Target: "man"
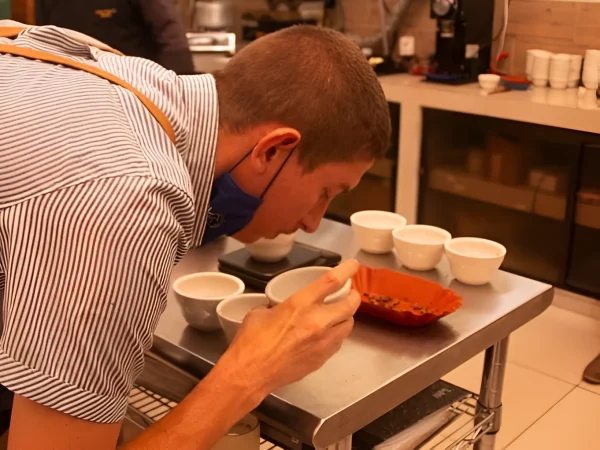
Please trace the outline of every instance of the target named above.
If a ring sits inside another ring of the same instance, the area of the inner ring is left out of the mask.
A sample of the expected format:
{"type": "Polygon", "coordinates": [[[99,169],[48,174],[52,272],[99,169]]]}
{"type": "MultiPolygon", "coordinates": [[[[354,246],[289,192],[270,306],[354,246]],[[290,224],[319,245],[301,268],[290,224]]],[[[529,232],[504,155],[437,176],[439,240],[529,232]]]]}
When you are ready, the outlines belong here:
{"type": "MultiPolygon", "coordinates": [[[[3,328],[0,343],[0,384],[15,393],[9,438],[9,449],[114,449],[132,384],[142,369],[144,352],[150,348],[154,329],[165,305],[171,266],[192,246],[203,245],[225,234],[246,242],[300,230],[315,232],[333,196],[353,188],[375,159],[384,155],[390,138],[389,112],[382,89],[359,48],[337,32],[311,27],[294,27],[261,38],[237,54],[217,75],[178,76],[147,60],[116,55],[110,49],[54,27],[34,27],[18,33],[0,23],[0,44],[0,295],[3,299],[3,328]]],[[[352,317],[360,302],[356,292],[336,305],[323,305],[323,299],[357,271],[357,262],[349,261],[278,307],[251,313],[234,343],[211,372],[175,410],[124,448],[131,449],[208,449],[241,417],[254,408],[273,390],[300,379],[320,366],[337,351],[352,329],[352,317]]]]}
{"type": "Polygon", "coordinates": [[[583,380],[591,384],[600,384],[600,353],[596,358],[589,363],[584,372],[583,376],[583,380]]]}
{"type": "Polygon", "coordinates": [[[179,74],[194,74],[194,68],[182,18],[176,0],[35,0],[36,25],[53,25],[81,32],[99,40],[129,56],[136,56],[150,59],[179,74]]]}

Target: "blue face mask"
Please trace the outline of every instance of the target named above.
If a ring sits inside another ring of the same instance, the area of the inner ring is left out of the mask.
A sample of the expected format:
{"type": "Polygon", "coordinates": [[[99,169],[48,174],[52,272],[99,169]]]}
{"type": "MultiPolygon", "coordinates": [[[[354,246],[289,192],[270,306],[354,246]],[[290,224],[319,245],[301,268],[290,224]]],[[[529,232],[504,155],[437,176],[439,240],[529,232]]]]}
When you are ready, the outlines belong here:
{"type": "Polygon", "coordinates": [[[241,230],[248,225],[263,201],[265,195],[289,159],[294,149],[292,149],[277,172],[259,197],[248,194],[237,184],[231,174],[252,152],[252,150],[229,171],[214,180],[211,192],[207,221],[201,245],[205,245],[224,235],[230,236],[241,230]]]}

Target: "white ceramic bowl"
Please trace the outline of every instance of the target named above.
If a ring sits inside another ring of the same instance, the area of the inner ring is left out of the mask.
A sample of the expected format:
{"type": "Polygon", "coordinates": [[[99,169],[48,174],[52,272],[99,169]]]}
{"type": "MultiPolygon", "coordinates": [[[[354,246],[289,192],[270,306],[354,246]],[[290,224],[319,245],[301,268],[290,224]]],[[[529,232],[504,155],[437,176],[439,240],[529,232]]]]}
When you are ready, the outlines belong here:
{"type": "Polygon", "coordinates": [[[580,55],[570,55],[570,60],[568,80],[568,87],[573,88],[578,86],[581,75],[582,69],[582,63],[583,57],[580,55]]]}
{"type": "Polygon", "coordinates": [[[173,289],[185,319],[190,326],[202,331],[214,331],[219,329],[220,325],[216,310],[218,304],[226,298],[243,293],[245,288],[243,281],[236,277],[218,272],[206,272],[188,275],[178,278],[173,284],[173,289]]]}
{"type": "Polygon", "coordinates": [[[432,270],[441,261],[444,251],[444,243],[452,238],[449,232],[441,228],[425,225],[408,225],[393,231],[394,244],[400,260],[404,266],[412,270],[421,271],[432,270]]]}
{"type": "MultiPolygon", "coordinates": [[[[279,275],[270,281],[266,286],[265,293],[271,305],[278,305],[303,288],[315,281],[332,269],[325,267],[306,267],[289,271],[279,275]]],[[[329,304],[334,303],[343,299],[349,295],[351,287],[351,280],[348,280],[341,289],[325,298],[325,303],[329,304]]]]}
{"type": "Polygon", "coordinates": [[[254,309],[263,306],[267,307],[270,304],[265,294],[239,294],[228,298],[218,304],[216,311],[221,326],[229,343],[233,341],[247,314],[254,309]]]}
{"type": "Polygon", "coordinates": [[[260,426],[258,419],[254,416],[249,414],[237,423],[229,430],[228,434],[221,438],[210,450],[257,450],[261,449],[260,426]]]}
{"type": "Polygon", "coordinates": [[[527,78],[533,80],[534,70],[538,78],[543,78],[546,71],[545,65],[544,61],[551,58],[551,53],[544,50],[534,49],[527,50],[526,66],[526,70],[527,78]],[[536,64],[536,58],[540,59],[541,63],[536,64]]]}
{"type": "Polygon", "coordinates": [[[599,81],[598,77],[594,78],[595,77],[587,77],[584,75],[582,79],[584,85],[586,89],[591,90],[597,90],[599,86],[599,81]]]}
{"type": "Polygon", "coordinates": [[[283,234],[273,239],[260,239],[253,243],[246,245],[246,248],[250,254],[255,260],[263,262],[273,262],[280,261],[288,255],[294,246],[295,238],[295,233],[287,235],[283,234]]]}
{"type": "Polygon", "coordinates": [[[451,270],[455,278],[461,282],[472,285],[482,285],[490,282],[492,278],[502,263],[506,254],[506,248],[499,243],[489,240],[477,238],[456,238],[445,242],[445,249],[446,255],[449,261],[451,270]]]}
{"type": "Polygon", "coordinates": [[[568,86],[568,79],[566,78],[550,78],[550,86],[554,89],[566,89],[568,86]]]}
{"type": "Polygon", "coordinates": [[[566,89],[568,84],[570,63],[571,61],[571,54],[553,54],[551,58],[549,81],[550,81],[550,86],[555,89],[566,89]]]}
{"type": "Polygon", "coordinates": [[[499,84],[500,80],[500,76],[493,74],[480,74],[478,77],[479,84],[482,89],[487,92],[493,92],[499,84]]]}
{"type": "Polygon", "coordinates": [[[393,230],[405,226],[407,221],[404,217],[394,213],[382,211],[360,211],[352,215],[350,219],[353,231],[358,245],[360,249],[366,252],[377,254],[383,254],[389,252],[393,249],[393,241],[392,234],[393,230]]]}

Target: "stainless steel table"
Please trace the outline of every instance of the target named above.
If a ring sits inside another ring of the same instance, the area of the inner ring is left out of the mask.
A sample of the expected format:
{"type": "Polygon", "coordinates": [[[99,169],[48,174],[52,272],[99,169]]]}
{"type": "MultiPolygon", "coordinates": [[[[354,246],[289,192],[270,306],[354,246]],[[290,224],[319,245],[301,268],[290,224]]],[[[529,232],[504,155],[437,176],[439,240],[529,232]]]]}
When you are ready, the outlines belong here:
{"type": "MultiPolygon", "coordinates": [[[[314,445],[318,449],[350,450],[352,434],[408,399],[480,352],[486,351],[486,355],[478,408],[495,412],[493,425],[475,446],[480,449],[494,447],[495,434],[500,426],[502,389],[508,349],[508,338],[511,333],[541,313],[551,304],[554,289],[549,285],[500,271],[490,284],[480,287],[466,286],[454,280],[444,259],[435,271],[414,274],[438,282],[455,290],[464,298],[463,308],[429,327],[417,329],[403,329],[358,316],[354,331],[341,350],[323,368],[299,382],[273,393],[258,409],[259,416],[268,426],[294,437],[296,441],[314,445]]],[[[223,333],[201,333],[187,326],[171,291],[166,311],[161,318],[156,331],[153,351],[170,362],[199,378],[206,374],[227,348],[223,333]]],[[[392,254],[376,256],[357,251],[350,226],[325,220],[314,235],[299,233],[298,241],[340,253],[346,258],[355,257],[365,265],[404,271],[392,254]]],[[[173,271],[173,279],[188,273],[217,270],[217,257],[242,246],[232,239],[225,239],[205,247],[191,251],[173,271]]]]}

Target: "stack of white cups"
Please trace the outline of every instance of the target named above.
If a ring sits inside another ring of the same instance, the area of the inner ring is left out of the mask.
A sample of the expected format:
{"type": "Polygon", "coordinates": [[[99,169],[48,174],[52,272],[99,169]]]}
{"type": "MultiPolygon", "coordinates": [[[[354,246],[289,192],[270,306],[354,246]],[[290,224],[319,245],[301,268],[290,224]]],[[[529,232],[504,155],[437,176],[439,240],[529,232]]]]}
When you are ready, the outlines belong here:
{"type": "Polygon", "coordinates": [[[534,86],[543,87],[547,86],[550,72],[550,63],[552,54],[550,52],[543,50],[531,49],[527,51],[526,69],[527,77],[533,82],[534,86]]]}
{"type": "Polygon", "coordinates": [[[587,49],[585,55],[583,66],[583,70],[582,79],[584,86],[588,89],[593,90],[597,90],[599,85],[600,56],[600,50],[587,49]]]}
{"type": "Polygon", "coordinates": [[[571,55],[567,54],[554,54],[551,56],[550,69],[550,86],[555,89],[563,89],[567,88],[569,77],[570,65],[571,59],[571,55]]]}
{"type": "Polygon", "coordinates": [[[568,87],[573,88],[578,87],[581,76],[583,56],[579,55],[572,54],[574,55],[570,55],[570,65],[568,81],[568,87]]]}
{"type": "MultiPolygon", "coordinates": [[[[527,78],[533,82],[534,86],[539,87],[546,87],[550,81],[551,87],[558,89],[573,88],[578,86],[581,73],[582,59],[582,55],[558,54],[553,54],[545,50],[531,49],[527,51],[526,70],[527,78]]],[[[590,61],[589,65],[590,81],[598,83],[598,74],[600,66],[600,51],[586,51],[586,61],[590,61]]]]}

